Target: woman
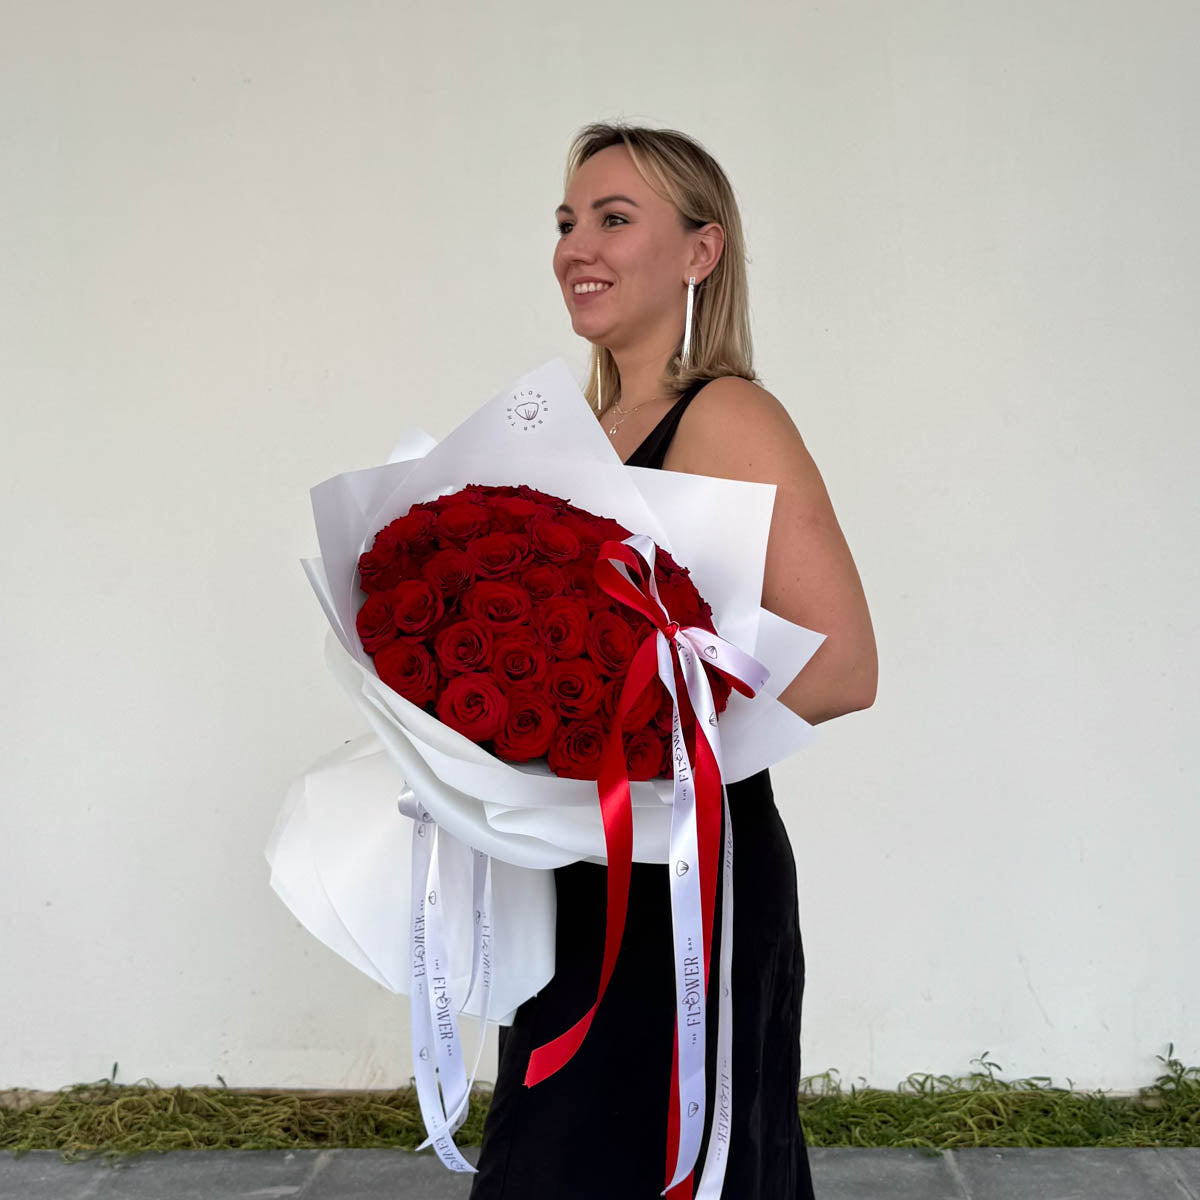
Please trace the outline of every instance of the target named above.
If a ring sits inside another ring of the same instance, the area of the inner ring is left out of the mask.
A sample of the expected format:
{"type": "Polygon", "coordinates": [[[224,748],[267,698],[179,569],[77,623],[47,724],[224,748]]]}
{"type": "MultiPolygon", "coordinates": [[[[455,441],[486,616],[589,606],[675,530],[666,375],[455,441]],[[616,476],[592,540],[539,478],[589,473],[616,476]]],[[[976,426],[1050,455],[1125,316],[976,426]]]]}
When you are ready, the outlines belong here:
{"type": "MultiPolygon", "coordinates": [[[[594,123],[577,134],[569,155],[563,204],[558,208],[554,269],[576,332],[594,345],[587,395],[622,461],[633,465],[777,485],[764,573],[762,605],[828,637],[779,700],[812,724],[870,706],[876,694],[877,658],[870,618],[860,581],[817,468],[782,403],[758,384],[753,368],[741,220],[726,176],[704,149],[680,132],[594,123]]],[[[665,864],[634,863],[626,926],[616,967],[584,1043],[564,1068],[530,1088],[522,1083],[531,1050],[566,1030],[594,1002],[603,954],[607,866],[581,861],[555,871],[558,901],[555,975],[547,986],[520,1006],[510,1029],[501,1029],[498,1073],[470,1200],[654,1200],[668,1183],[667,1122],[675,1014],[669,890],[665,864]]],[[[734,835],[733,1122],[722,1196],[736,1200],[804,1200],[814,1195],[797,1107],[804,965],[793,854],[765,771],[726,786],[734,835]]],[[[717,989],[709,987],[708,1114],[712,1113],[717,989]]],[[[718,883],[711,962],[718,962],[722,891],[718,883]]],[[[673,1194],[692,1196],[707,1149],[706,1133],[691,1183],[673,1194]]]]}

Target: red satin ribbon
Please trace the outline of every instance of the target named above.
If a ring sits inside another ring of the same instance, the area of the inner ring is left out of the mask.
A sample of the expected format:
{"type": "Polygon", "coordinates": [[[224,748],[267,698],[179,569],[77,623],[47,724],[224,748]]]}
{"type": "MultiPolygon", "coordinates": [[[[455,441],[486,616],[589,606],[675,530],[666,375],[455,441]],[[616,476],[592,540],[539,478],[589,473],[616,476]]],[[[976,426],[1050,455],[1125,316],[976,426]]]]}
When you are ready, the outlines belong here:
{"type": "MultiPolygon", "coordinates": [[[[698,852],[702,903],[705,994],[707,998],[722,808],[722,779],[706,736],[695,736],[699,728],[680,671],[674,637],[678,627],[648,592],[627,579],[609,560],[620,560],[629,566],[640,585],[646,578],[640,556],[626,543],[606,540],[601,547],[595,566],[595,580],[606,592],[645,615],[655,628],[642,642],[631,660],[602,757],[597,781],[608,863],[605,950],[596,1000],[576,1023],[552,1040],[532,1050],[523,1083],[530,1087],[558,1071],[571,1059],[584,1040],[615,967],[626,920],[632,862],[633,822],[629,783],[622,738],[623,719],[658,672],[656,638],[658,630],[666,634],[672,655],[681,722],[692,714],[691,730],[684,733],[685,749],[692,763],[696,790],[698,852]]],[[[669,1112],[666,1183],[673,1174],[679,1143],[678,1078],[678,1018],[676,1014],[669,1112]]],[[[667,1200],[692,1200],[693,1172],[667,1193],[667,1200]]],[[[746,684],[727,676],[739,691],[747,692],[746,684]]]]}

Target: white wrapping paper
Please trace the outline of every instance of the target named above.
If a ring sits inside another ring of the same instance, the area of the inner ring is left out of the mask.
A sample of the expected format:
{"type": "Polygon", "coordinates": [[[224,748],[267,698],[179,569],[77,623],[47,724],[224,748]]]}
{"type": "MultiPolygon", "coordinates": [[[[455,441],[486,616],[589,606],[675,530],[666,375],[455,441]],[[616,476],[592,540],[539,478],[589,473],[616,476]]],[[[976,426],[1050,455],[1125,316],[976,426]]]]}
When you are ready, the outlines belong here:
{"type": "MultiPolygon", "coordinates": [[[[312,934],[383,987],[400,994],[409,992],[407,946],[411,919],[410,872],[415,822],[401,814],[396,800],[406,787],[404,775],[373,733],[367,733],[326,754],[291,784],[266,847],[271,885],[290,910],[312,934]]],[[[492,1020],[510,1025],[520,1003],[545,985],[553,975],[556,896],[552,873],[493,859],[494,957],[509,967],[492,981],[492,1020]]],[[[439,857],[447,899],[448,943],[452,956],[450,980],[457,994],[465,994],[472,957],[471,852],[464,844],[447,838],[441,844],[439,857]]],[[[479,1016],[478,997],[473,997],[465,1011],[479,1016]]]]}

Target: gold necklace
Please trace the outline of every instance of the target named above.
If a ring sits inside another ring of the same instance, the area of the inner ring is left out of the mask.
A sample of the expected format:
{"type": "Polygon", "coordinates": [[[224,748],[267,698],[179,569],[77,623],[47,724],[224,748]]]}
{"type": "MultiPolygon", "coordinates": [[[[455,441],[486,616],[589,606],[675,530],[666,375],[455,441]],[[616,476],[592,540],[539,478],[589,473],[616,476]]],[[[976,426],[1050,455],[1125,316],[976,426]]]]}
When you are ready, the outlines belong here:
{"type": "Polygon", "coordinates": [[[608,430],[609,435],[614,434],[618,427],[625,417],[632,414],[653,401],[644,402],[627,411],[621,408],[620,401],[617,399],[611,407],[622,414],[615,424],[611,426],[608,430]]]}

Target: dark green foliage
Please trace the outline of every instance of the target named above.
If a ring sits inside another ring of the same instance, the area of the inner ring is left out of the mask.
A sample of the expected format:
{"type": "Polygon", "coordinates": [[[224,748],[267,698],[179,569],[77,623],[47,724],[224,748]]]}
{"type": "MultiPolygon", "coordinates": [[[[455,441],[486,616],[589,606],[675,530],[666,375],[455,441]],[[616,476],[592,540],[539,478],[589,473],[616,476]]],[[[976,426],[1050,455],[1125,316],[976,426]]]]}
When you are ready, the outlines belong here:
{"type": "MultiPolygon", "coordinates": [[[[1164,1061],[1168,1071],[1133,1096],[1112,1096],[1054,1087],[1047,1076],[1004,1081],[986,1055],[974,1060],[984,1068],[965,1077],[913,1073],[894,1091],[840,1086],[831,1072],[805,1078],[797,1103],[807,1140],[811,1146],[919,1147],[935,1151],[971,1146],[1200,1146],[1200,1068],[1185,1068],[1173,1055],[1173,1042],[1164,1061]]],[[[100,1153],[107,1159],[150,1151],[222,1149],[379,1148],[415,1149],[425,1137],[414,1087],[367,1092],[296,1092],[203,1087],[160,1088],[153,1084],[115,1085],[116,1063],[111,1078],[40,1094],[13,1089],[0,1093],[0,1149],[19,1154],[32,1149],[58,1149],[68,1161],[100,1153]]],[[[478,1145],[491,1093],[482,1087],[473,1092],[469,1116],[454,1139],[461,1146],[478,1145]]]]}

